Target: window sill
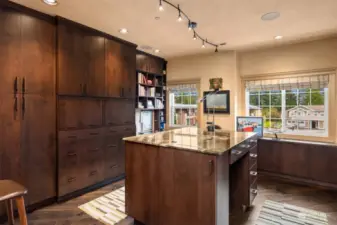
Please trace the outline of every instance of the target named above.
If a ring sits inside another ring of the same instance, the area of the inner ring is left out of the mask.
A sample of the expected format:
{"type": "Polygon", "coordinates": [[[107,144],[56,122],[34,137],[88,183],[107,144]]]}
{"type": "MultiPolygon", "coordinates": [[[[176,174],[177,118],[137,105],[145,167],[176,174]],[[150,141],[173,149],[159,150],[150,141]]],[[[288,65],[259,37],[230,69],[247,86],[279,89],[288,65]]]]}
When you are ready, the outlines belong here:
{"type": "MultiPolygon", "coordinates": [[[[278,139],[287,139],[291,140],[308,141],[320,142],[329,143],[335,143],[333,137],[325,137],[311,136],[295,135],[291,135],[287,134],[277,133],[278,139]]],[[[271,138],[275,138],[275,135],[272,133],[264,133],[264,137],[271,138]]]]}

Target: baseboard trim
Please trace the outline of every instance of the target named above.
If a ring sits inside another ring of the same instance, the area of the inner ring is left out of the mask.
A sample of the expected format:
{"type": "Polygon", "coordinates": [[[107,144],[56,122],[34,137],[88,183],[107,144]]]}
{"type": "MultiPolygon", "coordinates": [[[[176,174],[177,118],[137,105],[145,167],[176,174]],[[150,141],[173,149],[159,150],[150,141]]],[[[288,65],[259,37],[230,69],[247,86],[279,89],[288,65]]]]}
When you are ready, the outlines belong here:
{"type": "Polygon", "coordinates": [[[57,199],[58,204],[69,200],[80,196],[92,191],[96,190],[105,186],[121,180],[125,178],[125,175],[122,175],[117,177],[109,179],[103,181],[90,186],[84,188],[68,194],[61,196],[60,195],[57,199]]]}
{"type": "Polygon", "coordinates": [[[319,181],[313,180],[287,175],[275,173],[261,170],[258,170],[259,175],[263,175],[277,178],[289,181],[294,183],[307,185],[310,186],[328,189],[335,190],[337,190],[337,184],[328,183],[319,181]]]}

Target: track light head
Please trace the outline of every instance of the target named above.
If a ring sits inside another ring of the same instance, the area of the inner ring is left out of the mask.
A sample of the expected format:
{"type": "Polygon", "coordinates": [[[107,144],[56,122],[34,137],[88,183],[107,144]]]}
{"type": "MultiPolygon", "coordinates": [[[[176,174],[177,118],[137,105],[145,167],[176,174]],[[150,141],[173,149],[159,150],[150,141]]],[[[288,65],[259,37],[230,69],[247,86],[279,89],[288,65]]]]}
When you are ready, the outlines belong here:
{"type": "Polygon", "coordinates": [[[159,11],[164,11],[163,5],[162,4],[162,0],[159,0],[159,11]]]}
{"type": "Polygon", "coordinates": [[[193,30],[197,27],[197,23],[195,22],[189,21],[188,25],[188,29],[190,30],[194,29],[193,30]]]}
{"type": "Polygon", "coordinates": [[[217,45],[215,51],[217,54],[218,50],[218,46],[217,45]]]}
{"type": "Polygon", "coordinates": [[[202,42],[202,48],[206,48],[204,39],[202,42]]]}
{"type": "Polygon", "coordinates": [[[181,14],[180,6],[178,4],[178,12],[179,12],[178,16],[178,20],[176,21],[181,22],[183,20],[181,14]]]}
{"type": "Polygon", "coordinates": [[[195,31],[194,32],[193,40],[197,40],[197,37],[195,31]]]}

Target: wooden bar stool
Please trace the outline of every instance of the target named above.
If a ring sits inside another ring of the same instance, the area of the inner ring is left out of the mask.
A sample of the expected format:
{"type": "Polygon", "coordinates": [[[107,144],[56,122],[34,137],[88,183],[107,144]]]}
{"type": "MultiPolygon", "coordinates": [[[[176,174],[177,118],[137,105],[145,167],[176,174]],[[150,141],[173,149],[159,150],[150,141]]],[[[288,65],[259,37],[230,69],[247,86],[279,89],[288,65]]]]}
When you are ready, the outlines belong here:
{"type": "Polygon", "coordinates": [[[13,198],[15,200],[17,205],[20,221],[20,225],[28,225],[25,207],[24,198],[23,196],[27,193],[27,189],[25,188],[21,185],[13,181],[9,180],[0,180],[0,202],[1,202],[5,201],[6,205],[7,212],[8,218],[8,225],[14,225],[13,203],[12,202],[13,198]]]}

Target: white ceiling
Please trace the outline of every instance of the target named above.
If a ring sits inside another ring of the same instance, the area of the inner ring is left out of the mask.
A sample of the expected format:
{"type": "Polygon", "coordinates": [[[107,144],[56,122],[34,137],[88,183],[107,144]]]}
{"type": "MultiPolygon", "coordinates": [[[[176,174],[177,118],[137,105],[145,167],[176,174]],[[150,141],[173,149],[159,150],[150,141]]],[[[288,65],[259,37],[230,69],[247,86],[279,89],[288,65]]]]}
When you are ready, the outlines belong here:
{"type": "MultiPolygon", "coordinates": [[[[175,4],[180,4],[181,9],[188,14],[190,18],[198,23],[197,31],[202,36],[213,42],[218,43],[226,42],[228,44],[218,50],[224,50],[245,49],[260,46],[266,46],[304,40],[335,34],[337,26],[337,0],[170,0],[175,4]],[[273,21],[264,21],[260,19],[263,14],[278,10],[282,16],[273,21]],[[277,41],[272,38],[277,35],[285,36],[282,40],[277,41]]],[[[167,58],[184,55],[201,53],[215,50],[209,46],[205,49],[201,49],[201,42],[192,40],[193,33],[187,30],[187,21],[177,22],[177,11],[163,3],[165,9],[162,13],[158,9],[159,0],[58,0],[59,5],[55,7],[46,5],[40,0],[12,0],[12,1],[52,15],[58,15],[89,26],[134,43],[140,46],[145,45],[160,49],[159,56],[167,58]],[[125,27],[129,30],[128,34],[120,34],[118,30],[125,27]],[[155,21],[156,16],[161,18],[155,21]]]]}

